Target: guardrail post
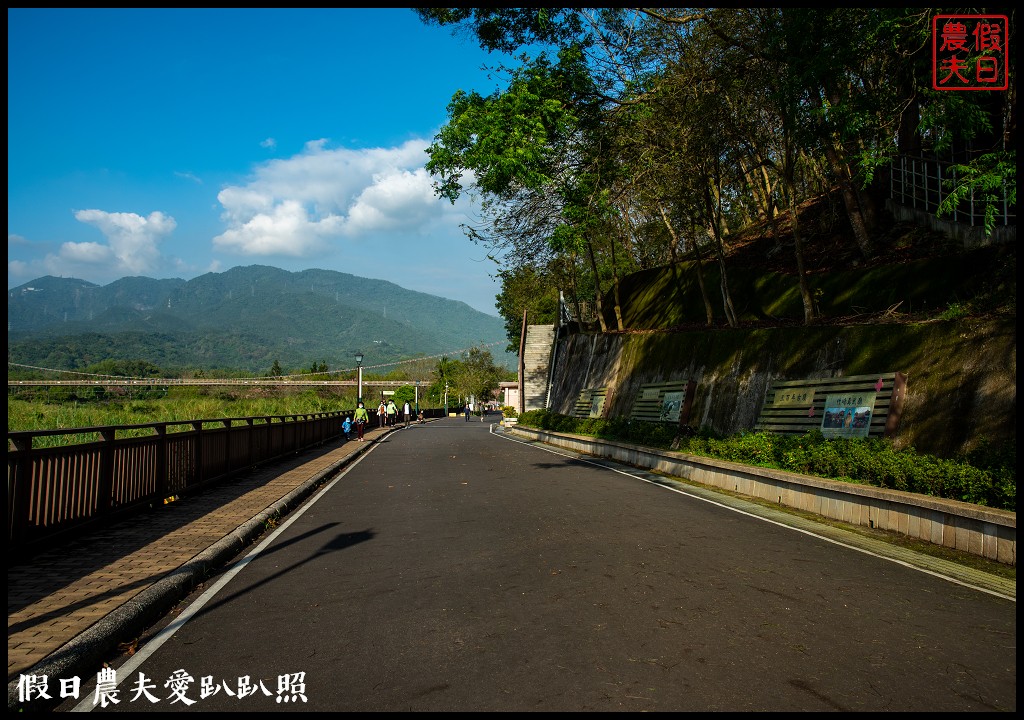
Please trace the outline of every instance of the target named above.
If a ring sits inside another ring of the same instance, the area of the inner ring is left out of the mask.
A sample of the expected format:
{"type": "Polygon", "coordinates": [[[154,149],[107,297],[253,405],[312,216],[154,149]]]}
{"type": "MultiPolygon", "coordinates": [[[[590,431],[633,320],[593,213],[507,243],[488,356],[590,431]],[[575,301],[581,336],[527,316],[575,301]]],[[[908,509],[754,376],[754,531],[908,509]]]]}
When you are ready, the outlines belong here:
{"type": "Polygon", "coordinates": [[[205,471],[203,454],[202,425],[202,421],[199,421],[191,423],[196,432],[195,437],[195,444],[193,456],[195,465],[193,474],[195,486],[201,485],[205,478],[205,471]]]}
{"type": "Polygon", "coordinates": [[[101,515],[110,511],[113,507],[114,463],[114,455],[116,431],[112,428],[107,428],[99,431],[102,441],[100,453],[99,482],[97,501],[97,512],[101,515]]]}
{"type": "Polygon", "coordinates": [[[154,427],[158,438],[156,449],[156,490],[159,500],[165,499],[171,495],[169,487],[167,459],[168,455],[168,448],[167,429],[166,424],[162,423],[154,427]]]}
{"type": "Polygon", "coordinates": [[[232,419],[225,419],[220,422],[225,429],[224,454],[224,469],[223,478],[229,478],[233,475],[232,450],[232,419]]]}
{"type": "Polygon", "coordinates": [[[255,431],[254,418],[250,417],[245,419],[247,427],[247,458],[246,460],[248,468],[252,469],[255,465],[254,460],[254,435],[255,431]]]}
{"type": "Polygon", "coordinates": [[[8,510],[8,526],[9,538],[12,543],[20,543],[26,538],[30,520],[29,515],[31,506],[32,454],[32,435],[27,436],[10,438],[18,454],[15,466],[12,493],[8,510]]]}

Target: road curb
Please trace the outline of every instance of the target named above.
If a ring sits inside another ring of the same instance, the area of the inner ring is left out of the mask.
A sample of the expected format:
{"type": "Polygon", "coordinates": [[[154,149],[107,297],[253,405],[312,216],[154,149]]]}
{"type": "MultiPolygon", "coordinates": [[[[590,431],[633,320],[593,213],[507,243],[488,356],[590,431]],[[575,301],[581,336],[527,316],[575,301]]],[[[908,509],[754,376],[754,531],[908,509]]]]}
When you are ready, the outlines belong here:
{"type": "Polygon", "coordinates": [[[286,514],[306,499],[331,477],[369,449],[379,439],[388,436],[389,432],[358,447],[349,455],[320,471],[263,511],[227,534],[223,538],[109,613],[86,630],[8,683],[8,709],[12,711],[40,711],[51,710],[67,699],[58,697],[21,702],[19,696],[19,678],[24,675],[46,676],[50,679],[82,677],[84,684],[92,673],[117,651],[119,644],[137,636],[163,616],[217,570],[251,544],[266,531],[268,521],[286,514]]]}

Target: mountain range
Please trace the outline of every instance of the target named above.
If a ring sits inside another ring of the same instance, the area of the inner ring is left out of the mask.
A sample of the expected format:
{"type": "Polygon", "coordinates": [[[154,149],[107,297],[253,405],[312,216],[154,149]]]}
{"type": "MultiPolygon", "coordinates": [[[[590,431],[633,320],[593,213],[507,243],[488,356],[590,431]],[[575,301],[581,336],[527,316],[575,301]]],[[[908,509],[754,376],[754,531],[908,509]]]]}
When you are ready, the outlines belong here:
{"type": "Polygon", "coordinates": [[[355,353],[363,353],[366,367],[419,356],[447,355],[453,357],[473,346],[488,346],[497,364],[513,367],[514,359],[503,351],[507,341],[503,320],[478,311],[461,302],[406,289],[389,282],[320,269],[291,272],[272,267],[255,265],[202,275],[191,280],[126,277],[104,286],[73,278],[42,277],[8,290],[9,362],[58,369],[79,369],[103,360],[145,360],[167,370],[234,369],[266,374],[277,360],[286,371],[324,363],[332,370],[355,367],[355,353]]]}

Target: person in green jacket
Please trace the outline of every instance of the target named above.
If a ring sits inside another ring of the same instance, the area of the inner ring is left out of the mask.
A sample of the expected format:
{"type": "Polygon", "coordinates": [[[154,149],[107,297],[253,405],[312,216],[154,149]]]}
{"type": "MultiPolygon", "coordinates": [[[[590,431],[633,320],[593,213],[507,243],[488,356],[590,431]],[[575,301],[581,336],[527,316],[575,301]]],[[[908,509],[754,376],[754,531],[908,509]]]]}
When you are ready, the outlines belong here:
{"type": "Polygon", "coordinates": [[[363,402],[359,402],[354,414],[354,421],[357,431],[357,437],[358,441],[364,441],[364,429],[366,424],[369,420],[369,416],[363,402]]]}

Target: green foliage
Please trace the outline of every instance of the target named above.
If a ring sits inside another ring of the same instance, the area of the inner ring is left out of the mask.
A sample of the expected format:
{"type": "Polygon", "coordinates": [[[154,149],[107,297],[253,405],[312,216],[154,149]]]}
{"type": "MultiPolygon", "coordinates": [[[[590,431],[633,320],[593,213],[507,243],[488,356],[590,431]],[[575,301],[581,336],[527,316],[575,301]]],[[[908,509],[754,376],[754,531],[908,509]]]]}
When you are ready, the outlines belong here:
{"type": "Polygon", "coordinates": [[[403,385],[395,390],[393,398],[400,411],[405,402],[409,402],[411,406],[415,409],[416,393],[416,389],[411,385],[403,385]]]}
{"type": "Polygon", "coordinates": [[[519,424],[544,430],[618,440],[734,462],[927,495],[1016,511],[1016,479],[1015,444],[994,447],[984,444],[963,458],[954,460],[919,454],[913,449],[896,450],[887,439],[825,438],[818,430],[801,436],[779,435],[760,432],[741,433],[731,437],[720,437],[705,428],[692,434],[680,434],[673,424],[598,418],[578,419],[545,410],[524,412],[519,418],[519,424]]]}
{"type": "Polygon", "coordinates": [[[984,209],[984,224],[986,237],[991,235],[996,223],[996,219],[1006,205],[1014,207],[1016,199],[1016,149],[1007,152],[987,153],[967,163],[953,166],[954,176],[944,182],[949,193],[941,200],[936,217],[951,216],[959,208],[969,202],[973,205],[981,205],[984,209]]]}
{"type": "Polygon", "coordinates": [[[558,310],[558,289],[551,275],[533,267],[528,266],[503,270],[498,273],[501,283],[501,290],[497,296],[496,307],[504,320],[506,334],[509,340],[507,351],[518,353],[521,336],[523,316],[525,310],[530,324],[551,324],[556,321],[558,310]]]}
{"type": "MultiPolygon", "coordinates": [[[[8,397],[8,432],[31,430],[101,427],[228,418],[278,416],[331,412],[354,408],[354,397],[323,393],[316,388],[264,397],[252,397],[221,393],[217,389],[197,388],[176,388],[172,397],[134,396],[88,402],[76,402],[51,396],[48,401],[8,397]]],[[[95,437],[79,438],[72,436],[39,438],[34,442],[37,447],[88,441],[95,437]]]]}
{"type": "Polygon", "coordinates": [[[453,388],[464,397],[474,396],[479,402],[489,400],[499,385],[502,371],[494,365],[493,357],[488,350],[478,347],[472,347],[457,361],[451,361],[453,388]]]}
{"type": "MultiPolygon", "coordinates": [[[[888,164],[899,154],[965,158],[967,148],[1006,148],[962,163],[941,213],[970,197],[985,204],[985,231],[992,233],[1000,197],[1015,205],[1015,152],[1012,128],[1014,93],[933,91],[927,49],[936,8],[573,8],[434,8],[417,10],[421,20],[475,37],[484,49],[523,54],[505,89],[486,96],[461,90],[449,106],[449,119],[428,152],[438,194],[454,200],[472,179],[484,205],[497,208],[467,235],[490,245],[502,279],[501,313],[514,350],[524,303],[520,274],[529,269],[568,295],[594,297],[629,271],[672,263],[701,247],[712,229],[720,273],[706,284],[720,287],[729,325],[741,323],[744,303],[731,295],[737,285],[723,260],[741,231],[768,220],[781,248],[794,243],[794,265],[785,274],[792,292],[784,305],[795,305],[805,322],[831,314],[847,295],[842,287],[806,287],[803,265],[833,250],[822,246],[824,233],[806,232],[797,244],[797,223],[776,215],[781,206],[795,210],[813,197],[843,187],[848,226],[864,259],[888,249],[874,212],[888,164]],[[555,272],[551,254],[563,264],[555,272]]],[[[611,328],[611,310],[629,315],[630,307],[609,292],[602,321],[611,328]]],[[[751,314],[780,317],[775,307],[749,305],[751,314]]],[[[708,323],[712,323],[709,295],[701,282],[708,323]]],[[[941,308],[949,298],[929,299],[928,308],[941,308]]],[[[626,320],[618,329],[635,329],[626,320]]]]}
{"type": "Polygon", "coordinates": [[[435,187],[438,195],[454,203],[463,190],[461,182],[464,174],[472,170],[476,186],[484,193],[503,195],[515,186],[537,190],[551,182],[555,174],[554,148],[575,129],[577,119],[563,97],[567,82],[542,56],[531,65],[515,71],[507,90],[485,98],[477,93],[459,90],[448,105],[449,122],[441,129],[436,141],[428,150],[430,158],[425,168],[438,179],[435,187]]]}
{"type": "Polygon", "coordinates": [[[511,406],[502,406],[501,410],[503,417],[508,418],[514,418],[518,417],[518,412],[516,408],[511,406]]]}
{"type": "Polygon", "coordinates": [[[478,39],[481,46],[490,51],[497,50],[512,53],[526,45],[567,42],[580,32],[583,23],[576,9],[565,8],[416,8],[416,12],[424,23],[442,26],[464,24],[478,39]]]}
{"type": "Polygon", "coordinates": [[[948,305],[947,309],[940,314],[940,318],[944,320],[954,320],[959,319],[969,314],[969,306],[965,304],[957,302],[952,302],[948,305]]]}
{"type": "Polygon", "coordinates": [[[109,359],[87,366],[83,372],[95,375],[103,375],[115,377],[148,378],[169,377],[170,375],[153,363],[140,359],[128,359],[124,360],[109,359]]]}

